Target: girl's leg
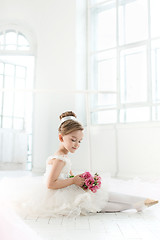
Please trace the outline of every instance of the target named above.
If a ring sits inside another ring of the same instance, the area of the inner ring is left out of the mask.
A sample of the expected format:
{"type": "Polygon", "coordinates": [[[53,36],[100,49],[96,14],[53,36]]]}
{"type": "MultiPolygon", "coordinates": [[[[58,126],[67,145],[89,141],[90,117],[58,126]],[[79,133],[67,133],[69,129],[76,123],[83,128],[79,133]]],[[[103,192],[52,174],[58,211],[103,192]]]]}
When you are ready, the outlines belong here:
{"type": "Polygon", "coordinates": [[[107,205],[99,212],[120,212],[126,210],[131,209],[131,206],[129,204],[121,203],[112,202],[108,202],[107,205]]]}
{"type": "Polygon", "coordinates": [[[130,204],[128,205],[134,206],[138,204],[139,203],[143,203],[143,205],[146,199],[146,197],[143,197],[131,195],[123,194],[124,193],[109,192],[109,199],[108,201],[112,202],[123,203],[130,204]]]}
{"type": "Polygon", "coordinates": [[[136,209],[137,211],[141,211],[145,206],[145,202],[146,198],[137,196],[129,195],[121,193],[109,192],[109,197],[108,202],[106,206],[101,212],[115,212],[122,211],[130,209],[136,209]]]}

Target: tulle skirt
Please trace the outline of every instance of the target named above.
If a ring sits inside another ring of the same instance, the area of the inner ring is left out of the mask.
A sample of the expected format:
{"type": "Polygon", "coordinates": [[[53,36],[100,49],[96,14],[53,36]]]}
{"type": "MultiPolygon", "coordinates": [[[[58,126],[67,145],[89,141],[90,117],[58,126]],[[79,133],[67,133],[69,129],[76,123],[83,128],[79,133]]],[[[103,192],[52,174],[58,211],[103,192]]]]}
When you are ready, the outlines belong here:
{"type": "Polygon", "coordinates": [[[3,178],[0,182],[0,203],[9,206],[15,209],[17,213],[23,216],[25,215],[46,217],[49,216],[65,215],[66,216],[87,215],[89,213],[95,213],[99,211],[105,207],[107,203],[108,199],[108,195],[107,184],[102,182],[102,187],[95,193],[91,192],[90,190],[84,191],[81,187],[74,185],[59,189],[56,190],[48,189],[44,181],[44,176],[34,177],[28,177],[12,178],[3,178]]]}

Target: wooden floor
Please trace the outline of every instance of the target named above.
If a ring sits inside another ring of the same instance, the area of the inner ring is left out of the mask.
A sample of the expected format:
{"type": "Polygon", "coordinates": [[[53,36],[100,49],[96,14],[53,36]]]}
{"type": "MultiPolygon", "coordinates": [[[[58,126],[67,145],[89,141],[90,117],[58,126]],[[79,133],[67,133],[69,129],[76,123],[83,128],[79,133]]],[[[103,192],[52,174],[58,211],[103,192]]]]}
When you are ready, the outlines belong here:
{"type": "MultiPolygon", "coordinates": [[[[71,218],[66,217],[62,216],[54,218],[53,217],[47,218],[42,218],[38,217],[32,218],[26,215],[24,218],[25,223],[33,229],[42,239],[47,240],[132,240],[160,240],[160,204],[158,204],[149,208],[148,208],[142,212],[137,213],[135,210],[126,211],[119,213],[103,213],[91,214],[87,216],[82,216],[71,218]]],[[[0,171],[0,177],[18,175],[12,172],[8,173],[0,171]]],[[[160,189],[157,190],[160,191],[160,189]]]]}
{"type": "Polygon", "coordinates": [[[50,218],[41,218],[37,217],[33,219],[25,217],[24,221],[35,231],[36,231],[38,235],[44,239],[49,240],[55,240],[53,239],[62,240],[74,240],[72,239],[81,240],[86,240],[90,239],[95,240],[142,240],[156,240],[160,239],[160,208],[158,205],[147,209],[144,212],[138,213],[133,210],[123,212],[119,213],[98,213],[94,215],[90,214],[89,216],[82,216],[71,218],[66,217],[50,218]]]}

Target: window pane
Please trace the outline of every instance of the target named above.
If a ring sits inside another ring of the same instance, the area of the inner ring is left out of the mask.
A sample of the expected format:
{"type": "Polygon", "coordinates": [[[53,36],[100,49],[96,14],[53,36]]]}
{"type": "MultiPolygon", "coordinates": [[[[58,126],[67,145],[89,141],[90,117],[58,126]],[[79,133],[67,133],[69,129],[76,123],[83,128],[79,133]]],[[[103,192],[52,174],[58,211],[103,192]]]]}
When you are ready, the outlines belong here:
{"type": "Polygon", "coordinates": [[[16,50],[17,46],[17,33],[13,31],[7,31],[5,36],[6,38],[6,43],[5,41],[6,47],[6,49],[9,50],[16,50]]]}
{"type": "Polygon", "coordinates": [[[23,126],[24,128],[23,123],[23,119],[20,119],[16,118],[18,119],[14,118],[13,123],[13,128],[19,130],[23,130],[23,126]]]}
{"type": "Polygon", "coordinates": [[[27,167],[26,165],[27,169],[28,170],[30,170],[28,171],[32,170],[32,156],[28,156],[27,161],[27,167]]]}
{"type": "Polygon", "coordinates": [[[15,70],[15,69],[14,65],[10,64],[5,64],[5,75],[12,76],[14,76],[15,70]]]}
{"type": "Polygon", "coordinates": [[[29,42],[28,41],[23,34],[19,33],[18,36],[18,46],[29,46],[29,42]]]}
{"type": "Polygon", "coordinates": [[[93,89],[101,90],[106,91],[116,91],[117,79],[116,57],[116,51],[108,51],[96,54],[95,54],[91,60],[92,60],[92,67],[91,65],[92,72],[91,70],[92,85],[93,89]]]}
{"type": "Polygon", "coordinates": [[[141,108],[134,108],[128,109],[124,110],[126,109],[120,111],[120,122],[135,122],[148,121],[150,120],[149,113],[149,108],[145,107],[141,108]]]}
{"type": "Polygon", "coordinates": [[[4,92],[4,100],[3,111],[3,115],[8,116],[12,116],[13,110],[13,93],[9,92],[4,92]]]}
{"type": "Polygon", "coordinates": [[[32,116],[32,112],[33,98],[32,93],[28,93],[30,92],[26,93],[25,98],[26,99],[25,104],[26,102],[25,109],[25,128],[27,133],[31,133],[32,131],[32,120],[30,116],[32,116]]]}
{"type": "Polygon", "coordinates": [[[30,154],[28,157],[28,163],[31,163],[32,161],[32,156],[30,154]]]}
{"type": "Polygon", "coordinates": [[[0,50],[4,49],[9,50],[17,50],[17,49],[21,51],[25,50],[29,50],[30,48],[29,42],[28,41],[25,36],[21,33],[20,34],[19,32],[17,37],[17,32],[13,30],[7,30],[4,35],[1,31],[0,34],[0,50]]]}
{"type": "Polygon", "coordinates": [[[32,135],[28,135],[28,154],[31,154],[32,150],[32,135]]]}
{"type": "Polygon", "coordinates": [[[152,81],[153,86],[152,84],[152,90],[153,102],[160,102],[160,66],[159,68],[160,64],[160,40],[157,40],[152,42],[152,72],[151,70],[152,74],[152,78],[153,82],[152,81]]]}
{"type": "Polygon", "coordinates": [[[95,4],[100,3],[105,1],[103,0],[90,0],[91,5],[92,4],[95,4]]]}
{"type": "Polygon", "coordinates": [[[24,117],[24,93],[19,92],[21,93],[17,93],[15,94],[14,105],[14,116],[19,117],[24,117]]]}
{"type": "Polygon", "coordinates": [[[30,49],[30,47],[28,46],[18,46],[18,50],[25,51],[30,49]]]}
{"type": "Polygon", "coordinates": [[[0,91],[0,116],[2,113],[2,91],[0,91]]]}
{"type": "Polygon", "coordinates": [[[160,31],[159,24],[158,24],[160,21],[160,1],[158,0],[152,0],[150,1],[151,11],[151,36],[154,37],[160,36],[160,31]]]}
{"type": "Polygon", "coordinates": [[[16,77],[23,78],[25,78],[25,68],[20,66],[17,66],[16,69],[16,77]]]}
{"type": "Polygon", "coordinates": [[[16,78],[15,85],[16,88],[21,89],[25,89],[25,79],[21,78],[16,78]]]}
{"type": "Polygon", "coordinates": [[[17,41],[17,36],[16,32],[12,31],[7,31],[6,34],[5,38],[6,36],[6,44],[9,45],[7,44],[11,45],[9,44],[13,45],[16,45],[17,41]]]}
{"type": "MultiPolygon", "coordinates": [[[[3,92],[1,90],[0,93],[0,116],[2,112],[1,113],[2,109],[2,96],[3,92]]],[[[4,76],[0,75],[0,89],[3,88],[3,77],[4,76]]],[[[1,128],[1,124],[0,126],[1,128]]]]}
{"type": "Polygon", "coordinates": [[[116,110],[106,110],[108,111],[103,111],[92,113],[92,122],[96,124],[102,124],[115,123],[117,120],[117,114],[116,110]]]}
{"type": "Polygon", "coordinates": [[[160,121],[160,106],[156,106],[152,108],[152,115],[153,121],[160,121]]]}
{"type": "Polygon", "coordinates": [[[117,74],[116,70],[116,57],[115,59],[113,54],[111,57],[109,56],[105,58],[98,62],[98,90],[111,91],[116,91],[116,78],[117,74]]]}
{"type": "Polygon", "coordinates": [[[116,95],[114,94],[98,94],[98,106],[115,106],[116,104],[116,95]]]}
{"type": "Polygon", "coordinates": [[[5,86],[5,88],[14,88],[14,78],[13,77],[5,76],[4,80],[5,86]]]}
{"type": "Polygon", "coordinates": [[[146,51],[145,47],[141,47],[137,48],[133,48],[129,50],[125,50],[121,52],[120,67],[120,74],[121,94],[121,103],[127,103],[142,102],[147,101],[147,76],[146,55],[146,51]]]}
{"type": "Polygon", "coordinates": [[[116,63],[115,59],[111,59],[101,62],[99,62],[98,67],[98,90],[107,90],[111,91],[116,90],[116,63]]]}
{"type": "Polygon", "coordinates": [[[19,33],[18,36],[18,49],[22,51],[25,50],[29,50],[30,48],[28,40],[27,40],[23,34],[19,33]]]}
{"type": "Polygon", "coordinates": [[[4,64],[0,62],[0,74],[3,74],[4,72],[4,64]]]}
{"type": "Polygon", "coordinates": [[[4,47],[4,35],[1,31],[0,36],[0,49],[1,51],[4,47]]]}
{"type": "Polygon", "coordinates": [[[120,44],[124,44],[143,40],[147,38],[148,34],[147,30],[148,26],[147,7],[147,1],[145,0],[136,0],[132,1],[121,1],[121,5],[119,7],[119,20],[118,18],[119,26],[119,42],[120,44]]]}
{"type": "Polygon", "coordinates": [[[116,14],[115,1],[110,2],[101,8],[99,9],[94,10],[93,15],[94,21],[94,25],[96,25],[96,27],[94,26],[92,26],[93,30],[93,38],[92,38],[94,43],[93,44],[95,49],[93,50],[98,50],[107,49],[115,46],[116,44],[116,14]],[[95,38],[96,36],[96,40],[95,38]]]}
{"type": "Polygon", "coordinates": [[[16,50],[17,46],[16,48],[16,45],[6,45],[6,50],[16,50]]]}
{"type": "Polygon", "coordinates": [[[3,88],[3,75],[0,75],[0,88],[3,88]]]}
{"type": "Polygon", "coordinates": [[[3,117],[2,124],[2,128],[12,128],[12,118],[7,117],[3,117]]]}

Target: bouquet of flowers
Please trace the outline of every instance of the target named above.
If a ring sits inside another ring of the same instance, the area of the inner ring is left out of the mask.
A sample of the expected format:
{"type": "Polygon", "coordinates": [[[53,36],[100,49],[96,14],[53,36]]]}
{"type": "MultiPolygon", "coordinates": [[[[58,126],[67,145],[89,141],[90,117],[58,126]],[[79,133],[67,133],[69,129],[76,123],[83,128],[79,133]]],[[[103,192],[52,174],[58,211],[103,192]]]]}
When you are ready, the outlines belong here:
{"type": "Polygon", "coordinates": [[[101,186],[101,178],[96,172],[93,177],[90,172],[86,172],[82,174],[81,177],[83,177],[85,180],[85,182],[83,186],[81,187],[85,190],[88,189],[95,193],[101,186]]]}
{"type": "MultiPolygon", "coordinates": [[[[94,193],[98,191],[97,190],[101,187],[101,178],[96,172],[93,177],[90,172],[86,172],[82,174],[81,173],[81,177],[85,179],[85,181],[82,187],[85,190],[89,189],[90,190],[94,193]]],[[[73,177],[75,176],[71,176],[69,177],[73,177]]]]}

